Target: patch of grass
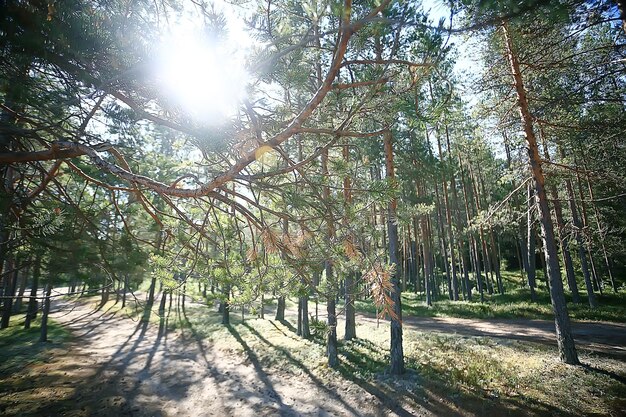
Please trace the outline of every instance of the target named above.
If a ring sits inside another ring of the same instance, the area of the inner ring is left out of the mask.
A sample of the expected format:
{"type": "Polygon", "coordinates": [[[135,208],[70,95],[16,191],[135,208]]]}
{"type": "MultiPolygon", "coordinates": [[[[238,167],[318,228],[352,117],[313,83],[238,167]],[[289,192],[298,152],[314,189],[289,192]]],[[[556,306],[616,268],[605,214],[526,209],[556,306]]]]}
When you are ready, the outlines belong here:
{"type": "Polygon", "coordinates": [[[7,376],[24,367],[30,364],[42,362],[46,361],[50,350],[61,346],[70,339],[70,335],[67,329],[66,329],[49,318],[48,323],[48,338],[49,342],[39,342],[40,332],[40,314],[38,318],[31,323],[30,329],[23,329],[24,319],[13,318],[8,328],[0,330],[0,375],[7,376]]]}
{"type": "MultiPolygon", "coordinates": [[[[554,319],[549,293],[540,287],[537,291],[537,302],[531,302],[529,290],[524,288],[515,288],[503,294],[485,294],[485,302],[481,303],[476,293],[474,292],[472,301],[454,301],[441,297],[433,301],[433,306],[427,307],[423,293],[402,293],[402,309],[405,314],[421,317],[452,317],[481,319],[490,318],[496,318],[513,319],[517,318],[550,320],[554,319]]],[[[606,292],[602,295],[597,295],[600,306],[594,310],[584,303],[576,304],[568,301],[568,308],[570,316],[573,320],[618,322],[626,322],[626,293],[622,292],[615,294],[606,292]]],[[[365,301],[356,301],[356,307],[358,311],[376,313],[376,308],[369,299],[365,301]]]]}
{"type": "MultiPolygon", "coordinates": [[[[404,350],[406,366],[419,376],[417,380],[384,378],[393,392],[421,404],[425,397],[445,398],[446,402],[483,415],[502,415],[510,412],[514,415],[613,415],[626,406],[626,365],[620,361],[581,354],[581,360],[588,366],[584,367],[565,365],[559,362],[556,348],[533,343],[480,337],[465,337],[457,335],[442,335],[410,331],[404,333],[404,350]],[[487,399],[494,412],[481,408],[487,399]]],[[[366,335],[366,339],[359,339],[342,344],[342,374],[350,379],[356,378],[381,381],[380,375],[386,374],[389,361],[389,327],[364,324],[356,331],[362,335],[366,335]]]]}

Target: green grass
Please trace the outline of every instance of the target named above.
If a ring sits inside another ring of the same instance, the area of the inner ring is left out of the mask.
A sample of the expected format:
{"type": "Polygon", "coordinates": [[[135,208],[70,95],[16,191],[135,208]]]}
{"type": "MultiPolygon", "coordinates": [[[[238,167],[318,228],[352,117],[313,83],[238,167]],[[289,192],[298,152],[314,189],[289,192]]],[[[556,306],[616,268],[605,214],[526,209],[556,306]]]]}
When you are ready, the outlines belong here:
{"type": "Polygon", "coordinates": [[[48,360],[50,350],[61,346],[70,339],[70,334],[66,329],[50,319],[48,321],[48,342],[43,343],[39,342],[40,332],[40,317],[31,323],[31,328],[26,331],[23,327],[24,319],[13,317],[8,328],[0,330],[0,375],[8,375],[30,364],[44,362],[48,360]]]}
{"type": "MultiPolygon", "coordinates": [[[[553,320],[554,316],[552,310],[549,293],[543,284],[541,274],[539,280],[539,287],[537,291],[537,302],[531,302],[529,289],[520,288],[520,280],[519,273],[503,272],[503,279],[505,283],[505,294],[496,294],[490,295],[485,292],[485,302],[481,303],[477,292],[473,291],[473,301],[451,301],[445,296],[441,296],[434,300],[431,307],[426,306],[425,297],[422,293],[403,292],[402,297],[402,308],[404,314],[422,317],[451,317],[484,319],[493,318],[514,319],[519,318],[553,320]]],[[[581,292],[581,304],[572,304],[570,294],[566,295],[570,317],[575,320],[593,321],[626,322],[626,292],[615,294],[608,288],[603,295],[596,294],[600,306],[596,309],[591,309],[586,302],[585,293],[581,292]]],[[[370,300],[356,302],[357,311],[375,313],[376,309],[370,300]]]]}

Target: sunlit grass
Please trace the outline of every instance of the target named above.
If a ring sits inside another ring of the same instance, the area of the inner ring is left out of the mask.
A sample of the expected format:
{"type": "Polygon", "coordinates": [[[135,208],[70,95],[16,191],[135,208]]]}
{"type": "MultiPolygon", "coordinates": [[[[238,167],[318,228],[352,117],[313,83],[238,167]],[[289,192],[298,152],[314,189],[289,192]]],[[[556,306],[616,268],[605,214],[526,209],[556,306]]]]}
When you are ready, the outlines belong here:
{"type": "MultiPolygon", "coordinates": [[[[503,272],[503,279],[505,283],[505,294],[489,294],[485,292],[485,303],[480,303],[479,295],[474,288],[472,301],[450,301],[445,294],[437,298],[430,307],[426,305],[425,296],[421,293],[404,292],[402,296],[403,312],[408,315],[422,317],[451,317],[481,319],[497,318],[508,319],[536,319],[553,320],[554,316],[551,305],[549,293],[541,281],[543,277],[539,279],[540,284],[537,290],[537,302],[530,302],[530,291],[526,288],[521,288],[519,273],[503,272]]],[[[596,294],[600,306],[595,309],[590,308],[586,300],[585,293],[581,291],[581,303],[577,304],[573,303],[569,294],[566,295],[570,317],[575,320],[626,322],[626,293],[622,292],[615,294],[611,292],[606,292],[602,295],[596,294]]],[[[357,310],[375,314],[376,309],[370,300],[356,301],[357,310]]]]}

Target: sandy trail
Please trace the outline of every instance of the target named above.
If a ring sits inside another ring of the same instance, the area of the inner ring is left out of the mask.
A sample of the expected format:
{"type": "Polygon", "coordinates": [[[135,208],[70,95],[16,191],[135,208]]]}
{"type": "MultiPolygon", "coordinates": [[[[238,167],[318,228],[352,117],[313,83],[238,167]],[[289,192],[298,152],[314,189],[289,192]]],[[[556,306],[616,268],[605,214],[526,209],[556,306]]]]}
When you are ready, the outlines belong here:
{"type": "Polygon", "coordinates": [[[175,331],[164,331],[168,324],[162,321],[160,326],[101,311],[93,311],[90,306],[57,301],[51,317],[69,328],[75,339],[66,352],[58,352],[42,372],[62,376],[63,382],[50,382],[60,401],[43,404],[34,415],[95,416],[288,416],[349,416],[432,415],[426,410],[409,410],[398,406],[397,413],[390,411],[389,399],[382,401],[359,386],[338,376],[323,383],[312,374],[295,375],[275,369],[264,369],[253,352],[240,337],[245,354],[221,350],[175,331]]]}

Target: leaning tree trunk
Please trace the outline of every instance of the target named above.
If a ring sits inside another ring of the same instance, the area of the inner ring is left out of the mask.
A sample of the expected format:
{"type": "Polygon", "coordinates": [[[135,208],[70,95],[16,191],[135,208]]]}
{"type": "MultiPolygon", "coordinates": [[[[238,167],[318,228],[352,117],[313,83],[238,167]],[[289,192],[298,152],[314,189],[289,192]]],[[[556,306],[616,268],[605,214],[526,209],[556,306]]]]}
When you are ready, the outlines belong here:
{"type": "Polygon", "coordinates": [[[552,221],[545,189],[545,180],[542,168],[542,163],[533,127],[533,119],[530,112],[525,88],[520,70],[518,59],[513,47],[512,40],[506,24],[502,26],[506,45],[507,53],[518,100],[518,108],[528,147],[529,159],[536,190],[539,210],[546,263],[546,271],[550,284],[550,295],[555,318],[555,326],[559,353],[562,361],[569,364],[578,364],[579,362],[572,333],[564,294],[552,221]]]}
{"type": "MultiPolygon", "coordinates": [[[[393,197],[388,206],[388,221],[387,225],[389,241],[389,259],[391,264],[396,266],[391,277],[391,298],[393,302],[393,314],[391,318],[390,364],[390,372],[394,375],[399,375],[404,373],[403,339],[402,330],[401,292],[399,284],[398,257],[398,231],[396,214],[397,202],[393,197]]],[[[393,158],[393,139],[391,131],[387,130],[384,133],[384,145],[386,165],[386,172],[387,178],[395,187],[395,172],[393,158]]]]}

